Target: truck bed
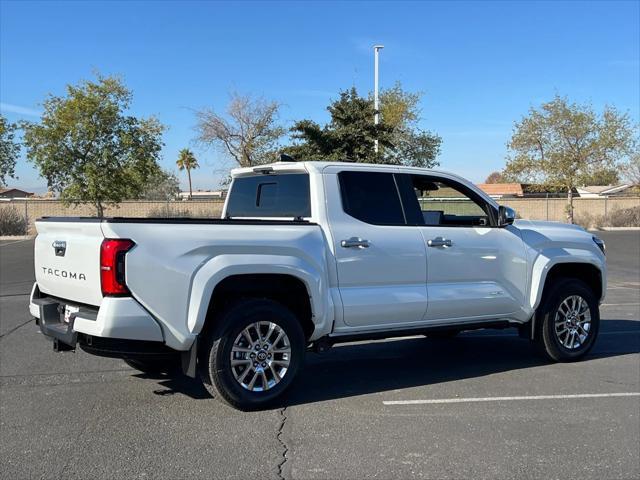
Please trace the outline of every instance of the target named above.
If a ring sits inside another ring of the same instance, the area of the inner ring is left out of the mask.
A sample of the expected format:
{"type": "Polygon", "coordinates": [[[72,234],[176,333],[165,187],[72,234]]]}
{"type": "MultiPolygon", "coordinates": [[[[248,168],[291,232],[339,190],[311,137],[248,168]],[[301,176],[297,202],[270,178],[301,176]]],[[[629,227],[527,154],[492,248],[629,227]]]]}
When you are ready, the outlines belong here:
{"type": "Polygon", "coordinates": [[[37,222],[54,222],[71,223],[75,222],[98,223],[131,223],[154,224],[205,224],[218,225],[222,224],[227,225],[290,225],[294,224],[309,225],[315,225],[315,223],[302,219],[237,219],[229,218],[181,217],[172,218],[150,217],[105,217],[101,218],[95,217],[52,217],[46,216],[38,219],[37,222]]]}
{"type": "MultiPolygon", "coordinates": [[[[48,217],[36,221],[37,236],[35,244],[35,275],[40,294],[57,298],[70,305],[79,304],[101,307],[105,298],[101,286],[101,245],[107,239],[128,239],[134,244],[126,254],[124,277],[132,297],[161,324],[165,341],[171,346],[178,349],[190,341],[189,332],[201,320],[203,308],[205,314],[211,292],[207,290],[217,278],[251,271],[286,272],[306,266],[318,272],[327,272],[327,243],[320,225],[303,220],[279,219],[142,218],[116,217],[107,218],[83,217],[48,217]]],[[[326,285],[328,280],[322,279],[322,285],[326,285]]]]}

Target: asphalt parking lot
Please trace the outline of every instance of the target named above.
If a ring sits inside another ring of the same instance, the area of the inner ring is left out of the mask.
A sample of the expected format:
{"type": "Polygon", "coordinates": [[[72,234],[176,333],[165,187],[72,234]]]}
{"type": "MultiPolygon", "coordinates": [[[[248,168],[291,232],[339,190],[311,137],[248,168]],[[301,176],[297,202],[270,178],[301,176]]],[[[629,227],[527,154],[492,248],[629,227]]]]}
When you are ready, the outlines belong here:
{"type": "Polygon", "coordinates": [[[30,318],[26,307],[33,278],[33,241],[0,241],[0,474],[2,478],[340,478],[640,478],[640,232],[600,232],[608,247],[609,283],[602,314],[601,334],[594,349],[584,361],[571,364],[548,364],[535,355],[531,344],[509,331],[468,332],[453,340],[405,339],[338,346],[323,355],[309,354],[304,368],[283,408],[253,413],[239,413],[207,397],[205,390],[189,379],[145,376],[126,366],[122,361],[89,356],[83,352],[56,354],[30,318]]]}

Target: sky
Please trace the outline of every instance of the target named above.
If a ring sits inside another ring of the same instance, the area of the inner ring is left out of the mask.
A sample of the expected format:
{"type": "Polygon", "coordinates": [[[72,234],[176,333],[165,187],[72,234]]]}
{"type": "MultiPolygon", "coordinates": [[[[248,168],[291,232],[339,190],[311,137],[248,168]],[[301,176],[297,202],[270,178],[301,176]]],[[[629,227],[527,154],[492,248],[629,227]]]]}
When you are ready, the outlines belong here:
{"type": "MultiPolygon", "coordinates": [[[[558,94],[580,103],[591,103],[597,111],[611,104],[640,122],[640,2],[550,2],[459,2],[246,2],[184,1],[44,2],[0,0],[0,112],[11,121],[36,121],[47,94],[64,95],[66,85],[93,78],[94,71],[121,76],[133,93],[132,114],[144,117],[156,115],[168,128],[164,136],[162,167],[174,171],[178,151],[186,147],[194,149],[202,167],[193,173],[195,189],[216,189],[222,172],[232,164],[220,151],[200,148],[194,141],[195,110],[208,106],[223,111],[233,90],[282,102],[280,121],[286,126],[305,117],[323,123],[328,120],[327,105],[344,89],[355,86],[362,95],[373,89],[373,44],[384,44],[380,57],[380,87],[391,87],[398,80],[406,90],[422,92],[420,128],[431,130],[443,138],[440,166],[478,182],[504,165],[513,124],[530,110],[558,94]]],[[[9,185],[37,192],[46,190],[46,183],[23,155],[9,185]]],[[[185,188],[187,176],[180,174],[185,188]]]]}

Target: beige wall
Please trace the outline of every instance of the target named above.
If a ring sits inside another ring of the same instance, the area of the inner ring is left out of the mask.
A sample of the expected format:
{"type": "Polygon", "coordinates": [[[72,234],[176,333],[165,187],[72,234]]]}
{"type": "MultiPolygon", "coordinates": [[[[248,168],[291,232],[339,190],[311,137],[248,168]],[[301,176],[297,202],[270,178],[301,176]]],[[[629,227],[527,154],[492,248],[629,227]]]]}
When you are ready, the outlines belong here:
{"type": "MultiPolygon", "coordinates": [[[[105,212],[107,216],[139,217],[162,216],[185,216],[186,212],[192,217],[205,217],[218,218],[222,212],[223,201],[219,200],[201,201],[170,202],[152,201],[131,201],[123,202],[117,206],[106,208],[105,212]]],[[[15,207],[21,214],[26,214],[32,227],[35,220],[43,216],[95,216],[95,209],[89,205],[65,206],[62,202],[55,200],[15,200],[7,202],[0,202],[0,208],[11,206],[15,207]]],[[[560,198],[513,199],[503,199],[499,203],[507,205],[515,209],[521,218],[539,220],[566,221],[566,199],[560,198]]],[[[621,197],[602,199],[585,199],[579,198],[574,200],[576,218],[586,215],[595,216],[605,216],[615,210],[640,206],[640,197],[621,197]]]]}
{"type": "MultiPolygon", "coordinates": [[[[154,201],[127,201],[105,209],[105,215],[113,217],[146,217],[157,216],[161,217],[174,216],[182,216],[201,217],[219,218],[221,213],[224,201],[220,200],[211,200],[209,201],[170,202],[154,201]]],[[[95,208],[90,205],[66,206],[61,202],[56,200],[15,200],[8,202],[0,202],[0,208],[14,207],[22,214],[27,216],[33,233],[33,225],[35,220],[44,216],[95,216],[95,208]]]]}
{"type": "MultiPolygon", "coordinates": [[[[567,200],[564,198],[521,198],[519,199],[508,199],[500,200],[499,203],[514,208],[521,218],[537,220],[566,221],[566,212],[567,200]]],[[[574,214],[576,218],[587,216],[601,216],[605,217],[612,212],[616,210],[640,206],[640,197],[611,197],[613,198],[592,199],[580,198],[574,199],[574,214]]]]}

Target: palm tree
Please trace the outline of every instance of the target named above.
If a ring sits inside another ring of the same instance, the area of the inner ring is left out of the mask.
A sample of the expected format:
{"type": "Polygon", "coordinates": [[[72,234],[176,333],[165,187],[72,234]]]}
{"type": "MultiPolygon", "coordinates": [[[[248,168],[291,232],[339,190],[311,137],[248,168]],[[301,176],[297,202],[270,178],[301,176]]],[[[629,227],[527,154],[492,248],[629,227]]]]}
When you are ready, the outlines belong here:
{"type": "Polygon", "coordinates": [[[190,150],[185,148],[180,151],[176,164],[179,170],[185,170],[187,171],[189,186],[189,199],[193,198],[192,197],[192,184],[190,170],[199,168],[198,162],[194,154],[190,150]]]}

